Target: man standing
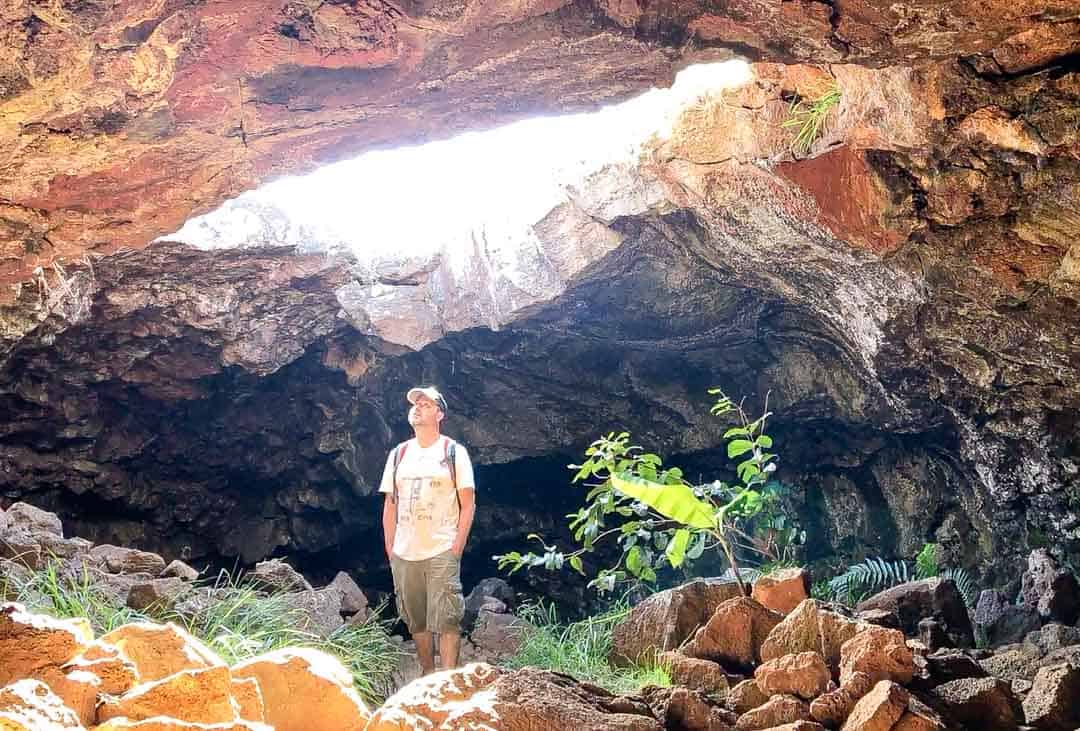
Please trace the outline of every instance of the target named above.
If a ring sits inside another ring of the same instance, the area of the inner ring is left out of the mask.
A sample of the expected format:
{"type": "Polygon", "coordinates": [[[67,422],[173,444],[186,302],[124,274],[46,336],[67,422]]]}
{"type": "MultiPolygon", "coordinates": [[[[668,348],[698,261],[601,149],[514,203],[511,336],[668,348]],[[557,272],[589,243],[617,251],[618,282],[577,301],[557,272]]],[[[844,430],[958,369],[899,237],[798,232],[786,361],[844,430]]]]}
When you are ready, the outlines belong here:
{"type": "Polygon", "coordinates": [[[468,538],[475,511],[475,485],[472,466],[466,449],[441,433],[441,423],[447,410],[445,399],[435,387],[417,387],[409,390],[406,397],[411,406],[407,417],[416,437],[396,446],[388,456],[380,487],[385,496],[383,514],[385,549],[391,565],[398,612],[407,625],[416,645],[418,660],[425,675],[435,670],[433,633],[439,633],[439,653],[443,669],[457,667],[464,603],[460,574],[460,560],[468,538]]]}

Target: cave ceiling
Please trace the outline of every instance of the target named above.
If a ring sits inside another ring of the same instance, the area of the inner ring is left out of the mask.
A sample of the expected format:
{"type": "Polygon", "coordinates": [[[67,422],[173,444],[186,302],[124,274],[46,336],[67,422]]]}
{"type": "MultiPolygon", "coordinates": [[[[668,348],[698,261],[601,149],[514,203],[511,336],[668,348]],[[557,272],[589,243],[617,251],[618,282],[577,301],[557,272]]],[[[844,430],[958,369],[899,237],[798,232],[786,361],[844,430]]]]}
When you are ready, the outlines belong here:
{"type": "Polygon", "coordinates": [[[538,527],[553,532],[574,499],[562,467],[601,431],[622,428],[709,478],[721,469],[722,424],[709,416],[705,389],[718,385],[759,405],[769,393],[785,482],[800,486],[792,498],[811,534],[810,555],[910,555],[929,539],[941,542],[951,560],[1007,582],[1028,546],[1047,544],[1068,560],[1080,554],[1080,4],[1060,2],[786,2],[700,3],[582,2],[53,2],[8,2],[0,18],[0,445],[0,490],[8,500],[26,497],[63,514],[69,532],[199,560],[293,555],[316,566],[350,566],[378,584],[375,482],[388,448],[407,433],[400,395],[416,381],[438,382],[452,402],[451,430],[469,446],[492,490],[476,531],[479,556],[501,551],[538,527]],[[690,104],[667,136],[650,140],[638,156],[598,170],[508,246],[480,240],[464,264],[440,255],[375,263],[327,244],[216,230],[214,247],[157,239],[248,189],[376,148],[437,139],[534,115],[588,110],[670,82],[682,67],[737,56],[752,60],[750,82],[690,104]],[[785,121],[793,99],[810,99],[826,83],[843,93],[830,124],[808,151],[794,151],[785,121]]]}

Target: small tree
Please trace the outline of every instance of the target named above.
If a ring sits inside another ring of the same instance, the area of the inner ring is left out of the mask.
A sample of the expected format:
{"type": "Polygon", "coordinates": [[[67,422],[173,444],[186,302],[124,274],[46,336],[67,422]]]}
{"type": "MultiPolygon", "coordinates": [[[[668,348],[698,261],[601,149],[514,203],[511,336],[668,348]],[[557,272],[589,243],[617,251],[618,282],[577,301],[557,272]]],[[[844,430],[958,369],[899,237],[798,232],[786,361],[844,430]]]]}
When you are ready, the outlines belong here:
{"type": "Polygon", "coordinates": [[[771,438],[765,432],[769,409],[753,420],[717,388],[708,392],[717,398],[710,411],[717,417],[734,412],[739,423],[724,434],[729,459],[740,459],[736,467],[737,481],[732,484],[719,481],[697,486],[688,483],[679,467],[663,467],[660,457],[630,443],[630,433],[611,433],[593,442],[586,450],[584,464],[569,466],[576,471],[573,482],[587,482],[586,506],[567,516],[580,548],[565,553],[533,533],[528,537],[543,545],[543,554],[511,552],[493,557],[501,569],[509,567],[511,574],[523,567],[561,568],[566,564],[585,576],[581,557],[605,540],[615,539],[623,551],[615,566],[602,569],[589,585],[605,592],[630,576],[646,582],[656,581],[656,569],[666,564],[676,568],[718,546],[726,558],[743,593],[748,594],[739,566],[738,549],[750,550],[772,561],[783,557],[775,553],[781,547],[777,537],[777,523],[789,542],[793,534],[791,520],[774,520],[779,499],[778,491],[767,486],[776,467],[771,438]],[[750,521],[764,511],[769,514],[764,534],[754,535],[750,521]]]}

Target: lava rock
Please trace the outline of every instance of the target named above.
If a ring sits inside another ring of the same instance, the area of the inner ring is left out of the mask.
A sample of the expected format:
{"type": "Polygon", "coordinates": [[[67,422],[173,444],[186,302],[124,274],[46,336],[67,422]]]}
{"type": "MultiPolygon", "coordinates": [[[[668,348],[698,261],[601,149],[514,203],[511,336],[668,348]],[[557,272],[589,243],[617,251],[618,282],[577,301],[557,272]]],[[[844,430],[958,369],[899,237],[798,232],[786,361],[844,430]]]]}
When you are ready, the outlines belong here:
{"type": "Polygon", "coordinates": [[[859,612],[877,609],[882,609],[896,615],[901,630],[908,635],[918,635],[920,621],[929,618],[939,622],[953,646],[970,647],[974,644],[972,628],[966,606],[953,580],[942,578],[933,578],[909,582],[885,590],[858,604],[856,608],[859,612]]]}
{"type": "Polygon", "coordinates": [[[1023,711],[1008,682],[996,678],[966,678],[945,683],[933,689],[933,694],[941,704],[945,713],[955,721],[968,727],[989,731],[1015,731],[1023,717],[1023,711]]]}
{"type": "Polygon", "coordinates": [[[974,621],[976,638],[985,646],[994,647],[1019,642],[1029,633],[1038,629],[1042,623],[1036,608],[1031,606],[1018,606],[1011,603],[1003,593],[995,589],[981,591],[976,607],[974,621]]]}

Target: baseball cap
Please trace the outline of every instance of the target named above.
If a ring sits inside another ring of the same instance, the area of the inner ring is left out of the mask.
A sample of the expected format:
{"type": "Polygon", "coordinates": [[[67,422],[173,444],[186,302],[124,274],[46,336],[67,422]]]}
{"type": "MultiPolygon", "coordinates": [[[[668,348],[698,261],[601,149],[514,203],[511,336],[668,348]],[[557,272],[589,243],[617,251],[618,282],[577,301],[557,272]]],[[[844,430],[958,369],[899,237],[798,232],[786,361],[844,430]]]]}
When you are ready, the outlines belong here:
{"type": "Polygon", "coordinates": [[[409,389],[406,395],[407,401],[411,404],[415,404],[418,398],[422,395],[428,397],[437,405],[439,409],[445,413],[448,411],[445,399],[437,389],[431,386],[425,386],[423,387],[416,387],[409,389]]]}

